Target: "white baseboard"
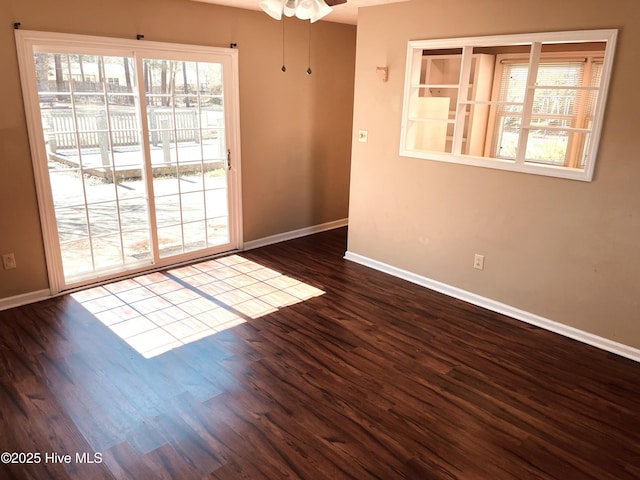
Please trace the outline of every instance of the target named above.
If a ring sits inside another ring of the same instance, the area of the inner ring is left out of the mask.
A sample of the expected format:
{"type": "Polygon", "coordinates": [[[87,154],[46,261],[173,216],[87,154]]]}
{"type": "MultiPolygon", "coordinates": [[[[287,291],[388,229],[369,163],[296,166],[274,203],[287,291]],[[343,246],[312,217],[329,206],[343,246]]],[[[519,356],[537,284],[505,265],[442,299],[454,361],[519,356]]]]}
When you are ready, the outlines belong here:
{"type": "Polygon", "coordinates": [[[283,233],[255,240],[244,242],[242,250],[249,250],[301,237],[337,228],[343,227],[348,225],[348,218],[342,219],[317,225],[283,233]]]}
{"type": "Polygon", "coordinates": [[[346,259],[444,294],[513,318],[559,334],[635,361],[640,362],[640,350],[575,328],[508,305],[416,274],[369,258],[352,252],[347,251],[344,257],[346,259]]]}
{"type": "Polygon", "coordinates": [[[0,299],[0,311],[32,303],[51,298],[51,293],[49,289],[41,290],[27,293],[11,297],[3,298],[0,299]]]}

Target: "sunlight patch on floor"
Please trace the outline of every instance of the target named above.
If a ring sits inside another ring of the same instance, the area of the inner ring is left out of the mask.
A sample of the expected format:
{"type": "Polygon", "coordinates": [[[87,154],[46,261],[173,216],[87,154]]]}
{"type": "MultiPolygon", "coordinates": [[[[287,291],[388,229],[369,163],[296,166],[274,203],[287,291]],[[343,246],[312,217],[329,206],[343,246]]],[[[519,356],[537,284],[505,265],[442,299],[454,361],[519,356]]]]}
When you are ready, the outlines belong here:
{"type": "Polygon", "coordinates": [[[178,347],[214,334],[290,305],[324,294],[321,290],[237,255],[232,255],[164,272],[157,272],[77,292],[71,296],[103,323],[146,358],[151,358],[178,347]]]}

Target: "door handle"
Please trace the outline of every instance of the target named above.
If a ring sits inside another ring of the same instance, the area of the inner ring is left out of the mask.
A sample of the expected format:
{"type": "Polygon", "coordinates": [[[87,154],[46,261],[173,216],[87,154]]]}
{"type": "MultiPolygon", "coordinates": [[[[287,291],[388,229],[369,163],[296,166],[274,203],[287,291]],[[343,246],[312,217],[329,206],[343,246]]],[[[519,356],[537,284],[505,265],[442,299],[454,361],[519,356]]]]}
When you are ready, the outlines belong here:
{"type": "Polygon", "coordinates": [[[231,152],[229,149],[227,152],[227,169],[230,170],[231,170],[231,152]]]}

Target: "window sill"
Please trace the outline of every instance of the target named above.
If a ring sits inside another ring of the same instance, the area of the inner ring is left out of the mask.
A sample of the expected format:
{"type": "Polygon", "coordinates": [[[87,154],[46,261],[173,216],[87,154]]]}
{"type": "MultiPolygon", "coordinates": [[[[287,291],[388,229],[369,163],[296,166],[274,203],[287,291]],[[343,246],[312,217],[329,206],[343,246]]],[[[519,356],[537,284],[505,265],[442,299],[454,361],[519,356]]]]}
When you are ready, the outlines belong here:
{"type": "Polygon", "coordinates": [[[530,174],[554,177],[588,182],[592,181],[593,172],[585,169],[579,169],[560,166],[527,162],[520,164],[512,160],[471,156],[467,155],[456,155],[444,153],[409,150],[400,150],[400,156],[448,163],[465,165],[530,174]]]}

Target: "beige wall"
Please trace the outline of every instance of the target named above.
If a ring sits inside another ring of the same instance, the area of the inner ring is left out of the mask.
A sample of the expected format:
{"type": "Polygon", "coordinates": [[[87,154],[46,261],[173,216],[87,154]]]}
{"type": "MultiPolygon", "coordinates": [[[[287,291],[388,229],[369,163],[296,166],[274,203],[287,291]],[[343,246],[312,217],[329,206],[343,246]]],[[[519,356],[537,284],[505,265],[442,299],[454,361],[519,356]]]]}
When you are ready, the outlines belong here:
{"type": "Polygon", "coordinates": [[[282,25],[261,12],[221,7],[184,0],[1,0],[0,12],[0,155],[0,253],[14,252],[18,266],[16,270],[4,271],[0,266],[0,299],[47,288],[47,277],[15,48],[13,22],[21,22],[23,29],[131,38],[140,32],[148,40],[228,47],[232,41],[239,47],[240,105],[244,222],[244,240],[248,241],[347,217],[356,28],[351,26],[322,21],[312,25],[311,77],[305,73],[307,66],[309,22],[286,19],[286,73],[282,74],[282,25]]]}
{"type": "Polygon", "coordinates": [[[640,114],[638,46],[640,42],[640,6],[636,0],[618,0],[614,6],[601,0],[516,2],[509,0],[413,0],[406,3],[360,9],[358,29],[354,110],[354,130],[365,129],[369,131],[369,143],[353,142],[349,222],[349,251],[630,346],[640,348],[640,114]],[[590,183],[398,157],[406,47],[409,40],[499,34],[586,29],[619,28],[614,70],[594,181],[590,183]],[[474,252],[485,255],[485,271],[477,271],[472,267],[474,252]],[[375,67],[389,65],[389,82],[384,84],[376,75],[375,67]]]}

